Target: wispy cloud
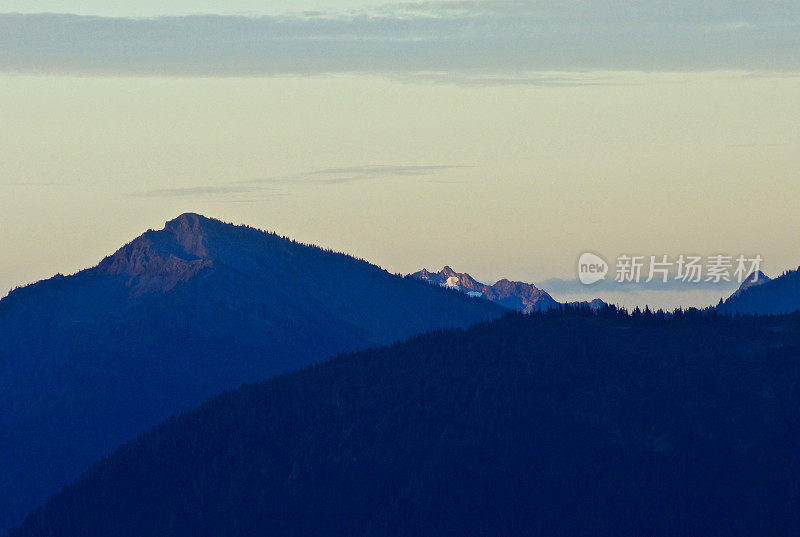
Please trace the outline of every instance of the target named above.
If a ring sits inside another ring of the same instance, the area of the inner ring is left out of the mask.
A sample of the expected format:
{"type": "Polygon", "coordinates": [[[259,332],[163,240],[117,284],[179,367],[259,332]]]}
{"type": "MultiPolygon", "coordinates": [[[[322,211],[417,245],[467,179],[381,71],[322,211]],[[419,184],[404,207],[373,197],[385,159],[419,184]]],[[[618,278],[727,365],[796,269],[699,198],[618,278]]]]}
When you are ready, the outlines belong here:
{"type": "MultiPolygon", "coordinates": [[[[457,165],[365,165],[359,166],[319,169],[293,175],[243,180],[220,185],[154,189],[129,194],[129,196],[147,198],[184,197],[216,197],[232,195],[238,195],[239,201],[258,200],[264,199],[264,196],[281,195],[286,193],[277,190],[282,187],[333,185],[370,180],[384,180],[405,177],[414,177],[424,182],[437,183],[463,182],[457,179],[442,179],[434,175],[445,171],[471,168],[471,166],[457,165]]],[[[236,201],[227,196],[226,200],[236,201]]]]}
{"type": "Polygon", "coordinates": [[[794,0],[778,0],[767,3],[738,0],[698,2],[693,0],[621,2],[606,0],[577,0],[569,2],[481,0],[473,1],[400,3],[361,11],[300,13],[294,16],[262,17],[206,15],[148,18],[110,18],[57,14],[0,14],[0,70],[10,72],[74,74],[202,76],[267,76],[287,74],[366,73],[419,77],[436,82],[471,84],[524,83],[534,85],[569,85],[595,83],[590,80],[530,76],[530,72],[574,72],[628,70],[657,71],[729,69],[776,73],[800,71],[800,13],[794,0]]]}
{"type": "Polygon", "coordinates": [[[176,197],[199,196],[234,194],[261,192],[263,188],[230,185],[223,186],[210,186],[147,190],[130,194],[130,196],[137,197],[176,197]]]}
{"type": "Polygon", "coordinates": [[[408,176],[418,176],[429,175],[448,170],[469,168],[471,166],[437,165],[418,166],[404,165],[369,165],[363,166],[337,168],[331,168],[313,171],[306,174],[309,176],[321,176],[326,177],[325,182],[341,182],[341,179],[357,180],[374,178],[408,176]]]}
{"type": "Polygon", "coordinates": [[[313,185],[326,184],[333,185],[368,180],[383,180],[401,177],[425,177],[425,182],[440,182],[442,180],[431,176],[444,171],[471,168],[471,166],[457,165],[364,165],[360,166],[320,169],[289,176],[260,178],[258,179],[239,181],[238,184],[306,185],[313,185]]]}
{"type": "Polygon", "coordinates": [[[763,148],[784,147],[788,145],[787,143],[740,143],[736,144],[728,144],[727,147],[750,148],[763,148]]]}
{"type": "Polygon", "coordinates": [[[25,182],[18,182],[8,183],[4,186],[25,187],[68,187],[73,185],[65,183],[42,181],[27,181],[25,182]]]}
{"type": "Polygon", "coordinates": [[[453,84],[468,87],[479,87],[509,85],[544,87],[571,87],[613,85],[619,85],[621,82],[608,76],[599,76],[589,72],[577,73],[543,73],[537,72],[497,73],[484,73],[445,71],[437,72],[417,72],[392,75],[392,78],[409,81],[453,84]]]}

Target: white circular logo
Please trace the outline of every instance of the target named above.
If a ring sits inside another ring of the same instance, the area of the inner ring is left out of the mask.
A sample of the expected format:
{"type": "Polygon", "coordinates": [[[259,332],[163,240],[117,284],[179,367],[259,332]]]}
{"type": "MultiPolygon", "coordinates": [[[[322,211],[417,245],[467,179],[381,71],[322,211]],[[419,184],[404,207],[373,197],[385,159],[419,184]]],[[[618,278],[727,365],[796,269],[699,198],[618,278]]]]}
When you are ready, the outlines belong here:
{"type": "Polygon", "coordinates": [[[585,252],[579,257],[578,264],[578,276],[581,283],[587,285],[592,284],[604,279],[608,271],[609,267],[605,260],[595,254],[589,252],[585,252]]]}

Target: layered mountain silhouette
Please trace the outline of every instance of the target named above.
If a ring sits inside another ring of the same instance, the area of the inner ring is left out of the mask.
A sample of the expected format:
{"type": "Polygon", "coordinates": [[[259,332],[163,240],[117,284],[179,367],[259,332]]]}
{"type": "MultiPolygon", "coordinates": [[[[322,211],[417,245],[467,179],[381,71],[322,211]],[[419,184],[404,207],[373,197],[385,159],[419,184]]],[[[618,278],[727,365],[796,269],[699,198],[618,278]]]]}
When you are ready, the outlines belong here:
{"type": "Polygon", "coordinates": [[[120,447],[28,519],[13,537],[276,536],[546,535],[551,536],[797,535],[800,530],[800,321],[798,317],[731,318],[711,312],[637,313],[629,316],[610,307],[593,314],[588,308],[509,316],[468,330],[423,335],[404,343],[340,357],[318,366],[226,393],[120,447]]]}
{"type": "Polygon", "coordinates": [[[211,394],[316,362],[338,353],[385,343],[433,329],[464,326],[505,312],[496,305],[395,275],[353,257],[309,246],[245,226],[236,226],[194,214],[185,214],[169,222],[159,231],[148,231],[93,267],[69,276],[59,276],[13,291],[0,301],[0,532],[19,522],[22,516],[115,446],[173,414],[195,405],[211,394]]]}
{"type": "Polygon", "coordinates": [[[597,298],[587,301],[574,301],[566,302],[565,304],[574,308],[587,307],[594,311],[598,311],[608,306],[608,304],[603,300],[599,298],[597,298]]]}
{"type": "Polygon", "coordinates": [[[777,278],[771,279],[760,272],[755,273],[747,278],[736,292],[717,306],[718,311],[745,314],[758,314],[762,315],[788,313],[800,310],[800,269],[792,271],[787,271],[777,278]]]}
{"type": "MultiPolygon", "coordinates": [[[[431,272],[424,268],[410,276],[420,280],[461,291],[473,297],[481,297],[496,303],[506,308],[524,313],[553,309],[561,305],[545,291],[538,288],[534,284],[502,279],[491,285],[479,282],[467,273],[459,273],[446,265],[440,272],[431,272]]],[[[579,307],[585,305],[595,310],[605,307],[606,303],[600,299],[589,301],[565,303],[567,305],[579,307]]]]}
{"type": "Polygon", "coordinates": [[[736,298],[749,289],[759,286],[772,280],[767,275],[760,271],[756,271],[748,276],[741,284],[739,287],[729,298],[736,298]]]}
{"type": "Polygon", "coordinates": [[[457,273],[450,266],[445,266],[440,272],[432,273],[425,269],[412,274],[412,277],[429,282],[456,289],[472,296],[485,298],[506,308],[528,313],[535,311],[546,310],[557,307],[558,303],[545,291],[538,289],[535,285],[527,283],[502,279],[492,285],[489,285],[479,282],[466,273],[457,273]]]}

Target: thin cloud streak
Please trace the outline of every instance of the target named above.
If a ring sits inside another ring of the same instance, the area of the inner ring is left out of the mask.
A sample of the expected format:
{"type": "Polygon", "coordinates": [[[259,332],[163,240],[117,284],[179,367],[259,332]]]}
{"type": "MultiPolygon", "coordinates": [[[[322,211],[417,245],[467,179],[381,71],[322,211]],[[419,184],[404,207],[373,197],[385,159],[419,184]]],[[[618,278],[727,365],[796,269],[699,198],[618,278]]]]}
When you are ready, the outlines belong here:
{"type": "Polygon", "coordinates": [[[728,144],[727,147],[748,148],[763,148],[784,147],[788,145],[787,143],[741,143],[737,144],[728,144]]]}
{"type": "Polygon", "coordinates": [[[426,177],[425,182],[442,182],[429,176],[445,171],[472,168],[472,166],[462,165],[364,165],[359,166],[336,168],[329,168],[311,171],[291,176],[271,177],[250,180],[238,181],[237,184],[307,185],[328,185],[341,184],[367,180],[380,180],[401,177],[426,177]]]}
{"type": "Polygon", "coordinates": [[[433,173],[447,170],[469,168],[470,166],[439,165],[417,166],[377,165],[362,166],[339,168],[332,168],[313,171],[308,173],[308,175],[332,175],[351,174],[355,176],[415,176],[433,173]]]}
{"type": "MultiPolygon", "coordinates": [[[[359,181],[388,179],[402,177],[416,177],[427,183],[440,183],[463,182],[456,180],[443,180],[429,176],[448,170],[473,168],[472,166],[458,165],[365,165],[358,166],[315,170],[291,176],[273,177],[239,181],[217,186],[201,186],[165,189],[154,189],[127,194],[132,197],[151,198],[218,196],[233,194],[252,194],[287,195],[279,191],[275,187],[286,186],[336,185],[359,181]]],[[[256,201],[266,199],[249,197],[232,201],[256,201]]]]}
{"type": "Polygon", "coordinates": [[[3,186],[22,187],[70,187],[74,185],[66,183],[49,182],[41,181],[30,181],[28,182],[19,182],[7,183],[3,186]]]}
{"type": "Polygon", "coordinates": [[[601,77],[588,73],[561,73],[557,74],[528,72],[501,75],[489,73],[482,74],[455,72],[419,72],[391,76],[395,79],[408,82],[428,82],[438,84],[450,84],[467,87],[486,87],[511,85],[541,87],[574,87],[620,85],[623,83],[618,80],[614,80],[607,76],[601,77]]]}
{"type": "Polygon", "coordinates": [[[163,189],[155,189],[139,192],[129,194],[129,196],[136,197],[156,197],[160,198],[169,197],[199,196],[212,195],[237,194],[262,192],[266,189],[253,187],[235,186],[206,186],[202,187],[194,187],[163,189]]]}
{"type": "Polygon", "coordinates": [[[520,84],[548,86],[597,84],[605,81],[554,76],[534,76],[532,72],[653,71],[733,70],[775,74],[800,71],[800,13],[794,1],[783,0],[762,4],[742,0],[699,2],[682,0],[666,4],[654,0],[630,3],[579,0],[570,3],[499,1],[424,2],[387,5],[373,10],[299,14],[294,16],[260,17],[197,15],[150,18],[111,18],[56,14],[0,14],[0,72],[84,75],[249,76],[308,75],[334,73],[378,74],[465,85],[520,84]]]}

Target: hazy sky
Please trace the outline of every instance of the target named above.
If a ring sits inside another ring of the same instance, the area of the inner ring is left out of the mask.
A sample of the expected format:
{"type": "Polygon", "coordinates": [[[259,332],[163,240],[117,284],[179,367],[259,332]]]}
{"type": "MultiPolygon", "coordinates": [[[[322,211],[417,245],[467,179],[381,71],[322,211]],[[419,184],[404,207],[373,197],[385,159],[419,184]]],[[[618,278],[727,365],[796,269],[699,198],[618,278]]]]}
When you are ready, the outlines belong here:
{"type": "MultiPolygon", "coordinates": [[[[550,284],[565,296],[570,287],[554,279],[574,279],[578,254],[590,250],[611,259],[620,254],[762,254],[768,275],[800,265],[800,98],[800,16],[794,2],[705,2],[641,2],[623,10],[618,2],[429,2],[387,5],[382,2],[309,2],[269,2],[171,2],[167,11],[157,2],[0,1],[0,53],[0,296],[12,286],[89,266],[141,232],[188,210],[248,224],[354,254],[401,273],[448,264],[488,282],[503,277],[550,284]]],[[[625,304],[649,302],[667,306],[717,301],[720,290],[674,290],[612,296],[625,304]]]]}
{"type": "Polygon", "coordinates": [[[4,0],[0,6],[4,12],[15,13],[70,13],[84,15],[115,17],[152,17],[164,15],[207,14],[218,14],[276,15],[296,13],[309,10],[344,11],[386,5],[386,0],[315,0],[304,2],[297,0],[271,0],[267,2],[263,0],[172,0],[168,2],[161,0],[126,0],[111,2],[107,0],[4,0]]]}

